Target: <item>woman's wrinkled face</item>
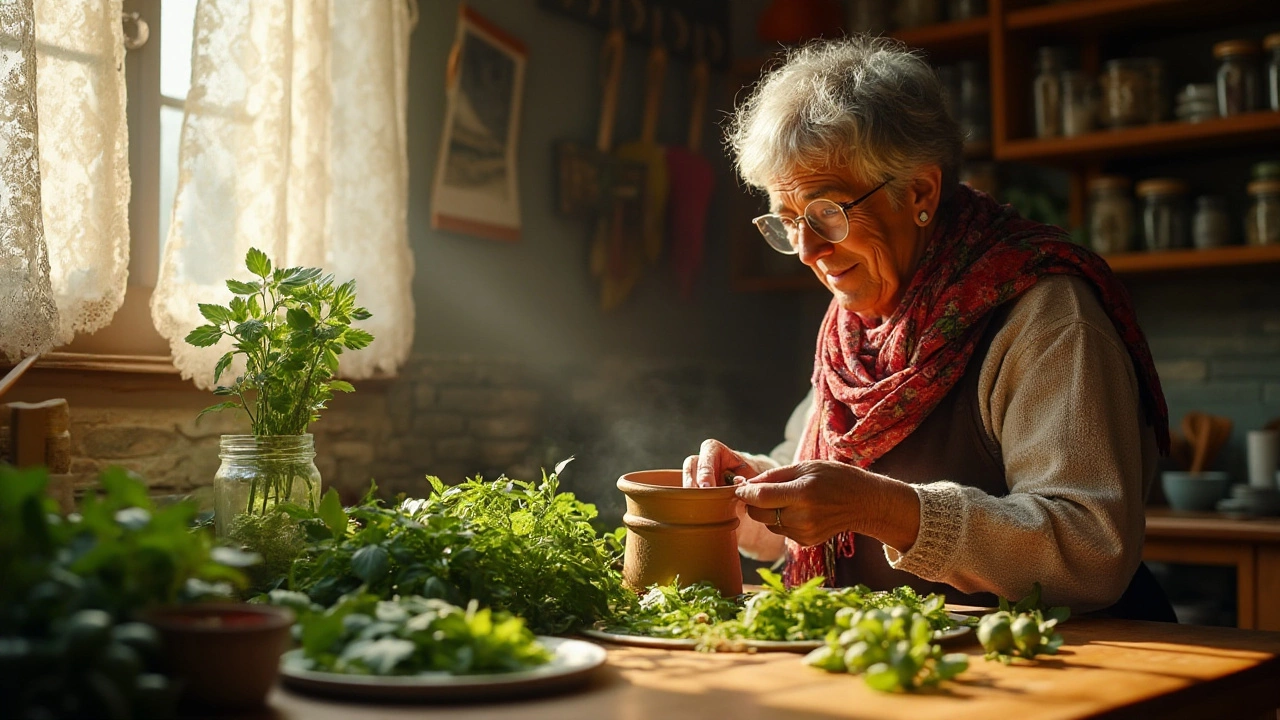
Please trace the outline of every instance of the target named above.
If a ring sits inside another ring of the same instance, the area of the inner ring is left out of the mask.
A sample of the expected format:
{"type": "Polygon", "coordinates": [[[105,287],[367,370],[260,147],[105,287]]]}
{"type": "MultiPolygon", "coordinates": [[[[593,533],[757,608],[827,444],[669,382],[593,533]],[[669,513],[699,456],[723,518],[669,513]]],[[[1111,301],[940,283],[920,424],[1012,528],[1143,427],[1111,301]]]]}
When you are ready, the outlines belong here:
{"type": "MultiPolygon", "coordinates": [[[[913,187],[908,189],[908,198],[895,210],[890,203],[886,187],[847,211],[849,230],[847,237],[839,243],[828,242],[809,228],[807,223],[800,223],[797,249],[800,260],[811,269],[845,309],[867,318],[886,318],[896,308],[920,258],[937,202],[928,203],[929,223],[919,223],[913,187]]],[[[849,203],[876,187],[854,179],[848,170],[826,168],[818,172],[799,170],[769,185],[770,212],[793,218],[801,217],[809,203],[817,199],[827,199],[839,203],[849,203]]]]}

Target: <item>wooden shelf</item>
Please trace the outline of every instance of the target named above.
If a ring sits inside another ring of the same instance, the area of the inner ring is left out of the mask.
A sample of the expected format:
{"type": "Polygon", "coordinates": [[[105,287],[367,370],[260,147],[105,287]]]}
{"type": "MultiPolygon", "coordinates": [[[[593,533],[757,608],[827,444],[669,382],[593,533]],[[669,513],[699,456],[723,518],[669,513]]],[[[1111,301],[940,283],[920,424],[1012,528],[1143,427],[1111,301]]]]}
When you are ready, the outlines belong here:
{"type": "Polygon", "coordinates": [[[1126,156],[1131,157],[1200,150],[1205,148],[1247,144],[1265,140],[1280,141],[1280,111],[1258,111],[1246,114],[1194,123],[1172,122],[1114,130],[1104,130],[1069,138],[1011,140],[995,148],[995,159],[1009,161],[1031,161],[1061,164],[1080,164],[1126,156]]]}
{"type": "Polygon", "coordinates": [[[1157,252],[1140,252],[1108,255],[1104,257],[1115,273],[1121,275],[1130,275],[1213,267],[1234,267],[1280,263],[1280,245],[1267,246],[1234,246],[1202,250],[1177,250],[1157,252]]]}
{"type": "Polygon", "coordinates": [[[1248,0],[1215,0],[1211,3],[1200,0],[1074,0],[1070,2],[1037,6],[1009,12],[1006,16],[1006,27],[1010,32],[1027,31],[1045,31],[1056,35],[1081,33],[1096,35],[1118,30],[1147,31],[1153,29],[1186,28],[1208,23],[1216,26],[1238,19],[1257,19],[1258,14],[1273,11],[1262,6],[1270,4],[1271,0],[1252,2],[1248,0]]]}
{"type": "Polygon", "coordinates": [[[985,16],[969,19],[895,31],[890,36],[901,41],[911,47],[924,50],[931,55],[949,57],[977,54],[986,52],[991,24],[990,18],[985,16]]]}

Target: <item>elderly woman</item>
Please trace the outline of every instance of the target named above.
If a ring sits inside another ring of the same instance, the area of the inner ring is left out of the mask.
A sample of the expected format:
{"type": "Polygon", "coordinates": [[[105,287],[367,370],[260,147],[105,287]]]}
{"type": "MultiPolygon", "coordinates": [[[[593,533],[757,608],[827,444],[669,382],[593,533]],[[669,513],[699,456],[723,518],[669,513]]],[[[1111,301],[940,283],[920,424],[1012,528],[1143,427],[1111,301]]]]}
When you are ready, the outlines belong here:
{"type": "Polygon", "coordinates": [[[765,241],[776,251],[796,255],[834,296],[818,334],[811,393],[792,414],[784,443],[769,456],[740,453],[711,438],[684,465],[685,484],[706,486],[734,479],[743,512],[738,538],[743,555],[767,561],[786,556],[786,579],[793,584],[820,574],[836,585],[862,583],[881,590],[905,584],[959,602],[994,604],[995,596],[1022,597],[1039,580],[1046,602],[1133,618],[1174,619],[1167,601],[1140,560],[1144,533],[1144,500],[1155,473],[1158,450],[1168,447],[1167,411],[1147,346],[1126,293],[1101,259],[1068,241],[1062,230],[1029,221],[957,181],[963,134],[945,109],[939,80],[925,62],[887,39],[857,37],[801,47],[765,77],[733,117],[728,140],[743,180],[767,193],[770,212],[754,220],[765,241]]]}

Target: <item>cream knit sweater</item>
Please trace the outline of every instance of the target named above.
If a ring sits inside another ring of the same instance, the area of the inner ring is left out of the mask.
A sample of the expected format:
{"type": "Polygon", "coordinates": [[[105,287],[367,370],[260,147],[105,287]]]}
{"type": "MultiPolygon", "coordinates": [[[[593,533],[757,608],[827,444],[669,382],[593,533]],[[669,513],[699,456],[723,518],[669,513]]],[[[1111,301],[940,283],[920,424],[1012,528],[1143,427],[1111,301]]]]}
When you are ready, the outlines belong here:
{"type": "MultiPolygon", "coordinates": [[[[1001,450],[1009,495],[995,498],[978,489],[944,481],[914,486],[921,503],[919,538],[906,554],[884,547],[891,566],[929,580],[947,583],[965,592],[986,591],[1013,598],[1024,596],[1036,580],[1043,585],[1045,602],[1083,612],[1110,606],[1124,591],[1141,558],[1145,526],[1144,502],[1156,471],[1157,454],[1154,431],[1143,419],[1135,373],[1128,353],[1090,286],[1081,279],[1056,276],[1041,280],[1018,299],[981,365],[978,394],[982,425],[1001,450]]],[[[784,441],[769,454],[746,457],[759,470],[793,462],[813,405],[812,390],[788,420],[784,441]]]]}

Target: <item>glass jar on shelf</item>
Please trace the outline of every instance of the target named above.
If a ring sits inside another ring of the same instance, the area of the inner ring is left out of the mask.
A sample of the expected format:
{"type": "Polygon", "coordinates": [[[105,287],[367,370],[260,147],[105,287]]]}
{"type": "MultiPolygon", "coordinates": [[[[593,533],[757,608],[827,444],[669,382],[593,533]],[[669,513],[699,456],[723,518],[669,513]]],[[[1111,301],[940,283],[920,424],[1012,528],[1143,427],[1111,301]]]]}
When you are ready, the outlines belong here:
{"type": "Polygon", "coordinates": [[[1248,184],[1247,189],[1250,199],[1250,205],[1245,220],[1245,228],[1246,242],[1250,245],[1280,245],[1280,180],[1271,179],[1269,180],[1254,180],[1248,184]]]}
{"type": "Polygon", "coordinates": [[[1150,73],[1147,61],[1143,59],[1115,59],[1105,63],[1099,82],[1101,96],[1098,117],[1100,123],[1105,126],[1115,128],[1139,125],[1149,122],[1152,114],[1150,107],[1153,94],[1149,82],[1150,73]]]}
{"type": "Polygon", "coordinates": [[[1166,119],[1170,104],[1164,63],[1160,59],[1151,57],[1133,59],[1145,68],[1148,96],[1147,111],[1148,109],[1147,123],[1157,123],[1166,119]]]}
{"type": "Polygon", "coordinates": [[[1184,182],[1170,178],[1154,178],[1137,183],[1135,193],[1143,201],[1142,222],[1144,248],[1149,251],[1179,249],[1189,247],[1187,231],[1186,196],[1189,189],[1184,182]]]}
{"type": "Polygon", "coordinates": [[[990,106],[987,67],[985,62],[969,60],[957,64],[957,78],[959,91],[958,102],[959,122],[967,143],[990,141],[990,106]]]}
{"type": "Polygon", "coordinates": [[[1230,224],[1227,213],[1225,199],[1219,196],[1199,196],[1197,200],[1192,222],[1192,238],[1194,246],[1199,249],[1206,249],[1230,245],[1230,224]]]}
{"type": "Polygon", "coordinates": [[[941,0],[899,0],[895,3],[897,27],[904,29],[913,28],[935,24],[941,21],[941,0]]]}
{"type": "Polygon", "coordinates": [[[1263,44],[1267,55],[1267,79],[1269,107],[1274,111],[1280,111],[1280,32],[1265,36],[1263,44]]]}
{"type": "Polygon", "coordinates": [[[1062,132],[1064,136],[1072,137],[1088,133],[1093,129],[1096,110],[1093,85],[1087,75],[1080,71],[1069,70],[1061,73],[1062,107],[1062,132]]]}
{"type": "Polygon", "coordinates": [[[1176,99],[1175,116],[1180,120],[1193,123],[1219,117],[1216,90],[1216,84],[1204,84],[1187,84],[1179,92],[1176,99]]]}
{"type": "Polygon", "coordinates": [[[947,0],[948,19],[952,21],[965,20],[983,16],[987,14],[986,0],[947,0]]]}
{"type": "Polygon", "coordinates": [[[1056,47],[1042,47],[1038,49],[1037,74],[1033,81],[1035,136],[1040,139],[1059,137],[1062,133],[1062,94],[1061,75],[1064,68],[1063,49],[1056,47]]]}
{"type": "Polygon", "coordinates": [[[1098,176],[1088,181],[1090,242],[1095,251],[1102,254],[1111,254],[1127,252],[1131,249],[1134,225],[1134,206],[1129,194],[1130,182],[1128,178],[1117,176],[1098,176]]]}
{"type": "Polygon", "coordinates": [[[1213,54],[1220,62],[1217,74],[1217,88],[1219,112],[1224,117],[1249,112],[1259,107],[1259,81],[1257,65],[1259,49],[1255,42],[1248,40],[1231,40],[1218,43],[1213,46],[1213,54]]]}

